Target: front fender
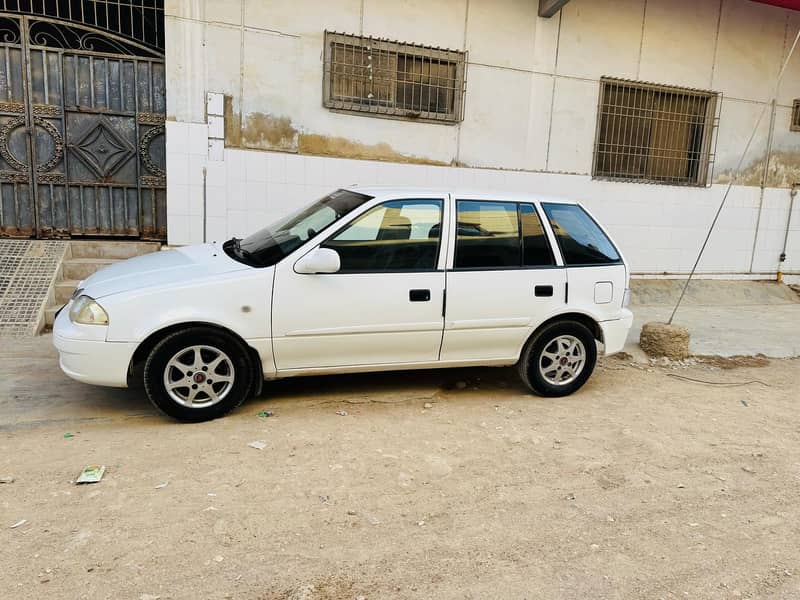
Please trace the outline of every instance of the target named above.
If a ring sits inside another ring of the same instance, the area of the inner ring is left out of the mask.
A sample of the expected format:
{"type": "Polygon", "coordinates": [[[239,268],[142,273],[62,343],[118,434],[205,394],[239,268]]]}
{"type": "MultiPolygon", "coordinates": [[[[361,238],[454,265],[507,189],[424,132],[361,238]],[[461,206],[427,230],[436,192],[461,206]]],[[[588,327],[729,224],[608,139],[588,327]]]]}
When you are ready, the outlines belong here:
{"type": "Polygon", "coordinates": [[[109,316],[107,340],[117,342],[141,342],[154,332],[176,324],[192,322],[206,322],[229,329],[244,339],[268,339],[271,335],[270,319],[271,309],[271,297],[274,268],[268,268],[223,274],[196,281],[192,281],[174,285],[145,288],[108,296],[102,299],[101,304],[109,316]]]}

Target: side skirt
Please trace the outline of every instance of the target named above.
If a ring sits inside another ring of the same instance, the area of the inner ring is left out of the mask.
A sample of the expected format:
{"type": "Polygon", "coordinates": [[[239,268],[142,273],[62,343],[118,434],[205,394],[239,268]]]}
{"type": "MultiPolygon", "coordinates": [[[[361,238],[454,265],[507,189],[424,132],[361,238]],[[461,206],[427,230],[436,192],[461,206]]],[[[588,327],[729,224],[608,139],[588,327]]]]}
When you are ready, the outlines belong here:
{"type": "Polygon", "coordinates": [[[292,369],[278,370],[275,374],[265,375],[266,380],[294,377],[333,374],[359,373],[387,371],[397,371],[431,369],[466,367],[502,367],[516,365],[518,357],[507,358],[478,361],[471,360],[467,361],[455,361],[404,363],[396,363],[369,365],[362,365],[327,367],[323,367],[303,369],[292,369]]]}

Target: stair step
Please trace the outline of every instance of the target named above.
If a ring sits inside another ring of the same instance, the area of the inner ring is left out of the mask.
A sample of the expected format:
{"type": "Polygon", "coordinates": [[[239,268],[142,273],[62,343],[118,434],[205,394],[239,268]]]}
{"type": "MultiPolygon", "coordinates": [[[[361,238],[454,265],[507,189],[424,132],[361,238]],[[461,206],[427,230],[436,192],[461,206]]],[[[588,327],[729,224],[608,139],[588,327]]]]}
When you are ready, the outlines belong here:
{"type": "Polygon", "coordinates": [[[85,279],[97,271],[113,263],[118,262],[118,259],[98,258],[72,258],[65,260],[62,264],[62,277],[66,279],[79,281],[85,279]]]}
{"type": "Polygon", "coordinates": [[[162,246],[159,242],[106,241],[84,241],[70,241],[70,250],[72,258],[126,259],[145,254],[159,251],[162,246]]]}
{"type": "Polygon", "coordinates": [[[120,261],[150,253],[160,251],[162,245],[158,242],[148,242],[101,240],[71,240],[55,282],[49,305],[44,309],[44,330],[51,329],[58,311],[70,298],[80,282],[102,268],[120,261]]]}
{"type": "Polygon", "coordinates": [[[68,301],[79,284],[80,280],[60,280],[55,283],[55,297],[56,303],[64,304],[68,301]]]}
{"type": "Polygon", "coordinates": [[[50,306],[45,309],[45,327],[52,328],[55,318],[56,314],[64,304],[59,304],[54,306],[50,306]]]}

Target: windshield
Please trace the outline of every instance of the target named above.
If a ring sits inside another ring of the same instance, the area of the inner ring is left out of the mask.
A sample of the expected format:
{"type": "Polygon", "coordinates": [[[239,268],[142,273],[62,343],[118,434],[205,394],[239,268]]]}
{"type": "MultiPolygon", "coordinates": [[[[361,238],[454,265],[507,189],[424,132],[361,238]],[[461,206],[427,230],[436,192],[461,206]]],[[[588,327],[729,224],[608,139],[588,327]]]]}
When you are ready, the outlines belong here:
{"type": "Polygon", "coordinates": [[[241,262],[257,267],[267,267],[275,264],[310,239],[373,197],[348,190],[339,190],[326,196],[309,206],[270,225],[243,239],[232,238],[222,246],[228,255],[241,262]]]}

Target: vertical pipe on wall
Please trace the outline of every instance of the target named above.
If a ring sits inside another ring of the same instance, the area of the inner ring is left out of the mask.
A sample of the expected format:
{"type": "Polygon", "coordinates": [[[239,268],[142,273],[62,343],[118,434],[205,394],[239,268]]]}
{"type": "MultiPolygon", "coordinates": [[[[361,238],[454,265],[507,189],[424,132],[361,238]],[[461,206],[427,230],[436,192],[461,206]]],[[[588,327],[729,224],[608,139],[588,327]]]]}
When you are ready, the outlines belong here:
{"type": "Polygon", "coordinates": [[[793,183],[790,194],[790,202],[789,211],[786,224],[785,234],[782,251],[780,255],[777,276],[777,281],[778,283],[782,282],[783,270],[783,265],[786,259],[786,252],[788,244],[788,241],[792,218],[794,210],[794,203],[800,183],[793,183]]]}
{"type": "Polygon", "coordinates": [[[207,243],[207,168],[205,165],[202,169],[203,187],[202,197],[203,203],[203,243],[207,243]]]}

